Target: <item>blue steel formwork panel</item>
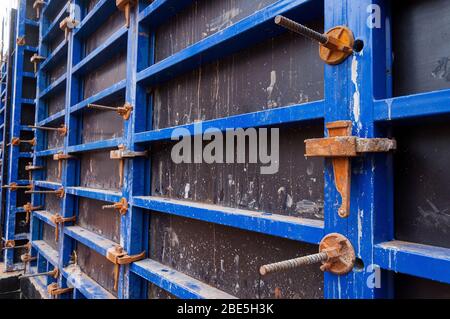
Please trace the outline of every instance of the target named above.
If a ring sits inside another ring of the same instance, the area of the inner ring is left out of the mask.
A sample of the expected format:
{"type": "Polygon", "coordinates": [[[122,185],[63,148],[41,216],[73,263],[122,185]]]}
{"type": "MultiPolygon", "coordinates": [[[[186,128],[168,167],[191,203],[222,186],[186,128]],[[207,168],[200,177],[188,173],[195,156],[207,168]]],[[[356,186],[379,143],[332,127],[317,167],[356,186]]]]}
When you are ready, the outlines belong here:
{"type": "MultiPolygon", "coordinates": [[[[94,1],[74,0],[65,7],[58,7],[55,0],[49,0],[43,12],[39,53],[46,57],[38,73],[38,83],[36,123],[43,126],[64,123],[68,130],[64,143],[56,148],[48,148],[45,134],[38,132],[34,166],[49,165],[54,154],[61,153],[75,156],[63,162],[62,179],[56,183],[43,173],[34,173],[35,189],[54,190],[64,187],[65,195],[60,204],[62,217],[77,217],[76,224],[61,225],[59,242],[52,249],[43,239],[42,224],[53,226],[49,215],[58,212],[34,212],[32,220],[32,237],[34,251],[46,267],[50,264],[62,270],[58,285],[74,287],[73,298],[148,298],[150,285],[178,298],[230,298],[236,296],[237,291],[226,291],[152,258],[151,243],[158,240],[150,236],[150,222],[155,215],[185,219],[193,223],[206,223],[215,227],[248,232],[249,236],[270,236],[298,243],[317,245],[326,233],[339,233],[347,236],[355,249],[358,260],[355,270],[344,276],[324,274],[323,297],[335,299],[372,298],[391,298],[395,296],[393,271],[445,283],[450,283],[448,248],[398,241],[394,233],[394,205],[393,154],[369,155],[353,160],[350,218],[342,219],[337,214],[341,198],[335,187],[332,162],[326,159],[324,173],[324,216],[322,220],[273,214],[269,211],[258,211],[158,196],[152,193],[152,161],[157,161],[158,145],[169,140],[176,129],[184,129],[184,135],[195,136],[213,127],[223,132],[231,128],[307,126],[312,122],[324,123],[346,120],[353,122],[353,135],[368,138],[390,136],[386,126],[393,120],[426,117],[449,113],[448,90],[397,97],[392,96],[391,62],[391,2],[380,0],[326,0],[322,1],[292,0],[266,1],[265,5],[232,23],[223,25],[219,32],[213,32],[162,58],[157,56],[157,32],[174,18],[185,12],[199,1],[141,0],[131,13],[129,29],[122,25],[93,48],[86,50],[86,40],[117,11],[114,2],[106,0],[94,1]],[[203,120],[200,130],[195,122],[162,127],[155,125],[155,88],[212,63],[227,58],[267,40],[283,36],[286,32],[272,22],[279,13],[304,23],[323,17],[325,30],[340,25],[347,25],[364,44],[363,50],[355,53],[339,66],[324,66],[324,96],[313,101],[292,103],[283,107],[264,109],[203,120]],[[117,149],[120,144],[130,151],[150,151],[150,157],[125,160],[124,185],[118,189],[102,189],[82,185],[82,160],[89,154],[117,149]],[[112,277],[95,280],[70,257],[81,246],[104,259],[108,251],[118,243],[131,255],[146,251],[146,259],[121,268],[118,292],[113,292],[105,285],[112,277]],[[115,99],[129,103],[134,107],[130,119],[123,122],[123,135],[112,138],[84,141],[83,116],[87,113],[89,104],[114,103],[115,99]],[[111,239],[86,225],[78,224],[86,200],[110,203],[119,202],[124,197],[129,203],[128,212],[120,218],[119,237],[111,239]],[[124,78],[87,96],[86,75],[93,73],[107,60],[125,51],[126,68],[124,78]],[[68,15],[79,22],[68,38],[48,51],[48,42],[61,32],[50,17],[59,20],[68,15]],[[64,107],[53,114],[47,113],[46,100],[61,91],[65,92],[64,107]],[[49,84],[45,79],[58,59],[66,60],[65,72],[49,84]],[[380,25],[372,28],[368,19],[373,12],[379,12],[380,25]]],[[[33,196],[33,205],[45,205],[45,197],[33,196]]]]}
{"type": "MultiPolygon", "coordinates": [[[[11,99],[11,114],[9,130],[10,134],[6,146],[8,150],[8,178],[1,184],[5,187],[14,183],[22,187],[31,184],[25,176],[25,167],[32,159],[32,147],[22,147],[26,145],[32,146],[32,143],[20,142],[23,140],[32,142],[34,137],[32,132],[29,128],[30,113],[34,114],[35,94],[35,75],[31,66],[30,57],[37,52],[38,38],[38,25],[31,13],[32,1],[19,1],[17,12],[16,35],[15,33],[13,79],[11,99]],[[12,145],[12,140],[19,137],[19,145],[12,145]]],[[[27,225],[23,206],[28,202],[26,193],[17,194],[25,189],[17,190],[7,189],[6,193],[5,228],[5,240],[12,241],[27,241],[29,237],[29,225],[27,225]]],[[[14,249],[5,250],[5,267],[8,272],[18,267],[14,263],[21,263],[14,249]]]]}

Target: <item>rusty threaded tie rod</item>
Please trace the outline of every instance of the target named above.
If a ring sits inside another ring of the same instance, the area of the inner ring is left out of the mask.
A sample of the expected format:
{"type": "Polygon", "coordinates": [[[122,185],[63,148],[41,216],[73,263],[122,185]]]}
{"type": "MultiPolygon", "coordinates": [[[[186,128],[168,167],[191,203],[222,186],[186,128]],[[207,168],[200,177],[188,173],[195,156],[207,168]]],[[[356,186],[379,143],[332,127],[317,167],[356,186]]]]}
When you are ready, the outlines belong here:
{"type": "Polygon", "coordinates": [[[271,273],[279,272],[293,269],[298,268],[302,266],[315,264],[318,263],[325,262],[330,258],[326,252],[316,254],[307,256],[294,259],[272,264],[265,265],[260,268],[260,274],[263,276],[267,275],[271,273]]]}
{"type": "Polygon", "coordinates": [[[23,275],[20,276],[19,279],[31,278],[45,276],[54,277],[54,278],[58,276],[59,272],[59,271],[56,267],[54,270],[46,272],[33,274],[23,275]]]}
{"type": "Polygon", "coordinates": [[[276,24],[281,26],[294,32],[309,38],[318,42],[325,45],[329,40],[328,36],[311,29],[301,24],[280,15],[278,15],[275,19],[276,24]]]}

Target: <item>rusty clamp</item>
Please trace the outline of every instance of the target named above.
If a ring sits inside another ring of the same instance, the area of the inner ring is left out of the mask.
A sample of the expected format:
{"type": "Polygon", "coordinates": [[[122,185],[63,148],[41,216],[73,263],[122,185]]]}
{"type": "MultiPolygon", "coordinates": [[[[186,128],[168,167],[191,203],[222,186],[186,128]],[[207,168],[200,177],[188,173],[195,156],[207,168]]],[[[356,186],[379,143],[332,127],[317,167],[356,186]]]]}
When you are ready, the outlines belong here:
{"type": "Polygon", "coordinates": [[[33,207],[31,203],[27,203],[27,204],[23,206],[23,208],[26,214],[26,223],[27,225],[30,221],[31,213],[34,211],[41,210],[42,208],[42,206],[37,207],[33,207]]]}
{"type": "Polygon", "coordinates": [[[353,49],[355,42],[353,32],[348,28],[344,26],[338,26],[331,29],[324,34],[318,32],[283,16],[277,16],[275,19],[275,23],[291,31],[304,36],[314,41],[318,41],[320,45],[319,54],[321,59],[328,64],[333,65],[339,64],[346,60],[354,51],[353,49]]]}
{"type": "Polygon", "coordinates": [[[119,202],[112,205],[106,205],[102,206],[102,208],[103,210],[108,209],[113,209],[118,210],[121,216],[123,216],[127,214],[129,205],[126,198],[122,198],[119,202]]]}
{"type": "Polygon", "coordinates": [[[70,17],[67,17],[61,21],[59,26],[61,27],[59,28],[65,32],[65,39],[67,42],[69,34],[72,30],[78,26],[79,22],[76,20],[70,17]]]}
{"type": "Polygon", "coordinates": [[[137,2],[136,0],[116,0],[116,6],[119,10],[124,12],[126,22],[125,25],[128,29],[130,25],[130,21],[131,9],[136,6],[137,2]]]}
{"type": "Polygon", "coordinates": [[[58,153],[53,155],[53,159],[54,161],[58,161],[58,178],[61,178],[62,174],[62,162],[68,160],[72,159],[76,159],[76,157],[72,155],[66,154],[62,153],[64,152],[60,152],[58,153]]]}
{"type": "Polygon", "coordinates": [[[17,37],[16,42],[17,45],[20,46],[25,46],[26,44],[26,40],[24,36],[22,37],[17,37]]]}
{"type": "Polygon", "coordinates": [[[356,259],[354,248],[348,239],[341,234],[333,233],[323,238],[319,246],[319,253],[317,254],[307,256],[281,262],[262,266],[259,273],[263,276],[273,273],[295,269],[303,266],[322,263],[321,270],[325,272],[329,272],[336,275],[344,275],[352,271],[354,267],[356,259]]]}
{"type": "Polygon", "coordinates": [[[35,53],[32,57],[31,56],[30,62],[33,63],[34,67],[34,72],[36,73],[38,70],[37,65],[42,62],[45,61],[45,57],[39,55],[35,53]]]}
{"type": "Polygon", "coordinates": [[[53,299],[61,295],[68,293],[73,292],[73,288],[60,288],[57,283],[51,283],[47,288],[48,293],[53,299]]]}
{"type": "Polygon", "coordinates": [[[42,0],[36,0],[33,4],[33,9],[37,10],[36,11],[36,18],[39,19],[40,19],[40,14],[43,6],[46,5],[46,2],[42,0]]]}
{"type": "Polygon", "coordinates": [[[123,265],[127,265],[145,258],[145,252],[133,256],[129,256],[122,246],[117,245],[117,246],[110,248],[107,252],[106,258],[114,264],[114,291],[118,292],[118,285],[120,266],[123,265]]]}
{"type": "Polygon", "coordinates": [[[132,159],[138,157],[145,157],[149,154],[146,151],[138,152],[126,150],[126,149],[125,145],[119,145],[119,149],[118,150],[114,150],[110,152],[110,159],[117,160],[121,161],[120,162],[119,171],[119,177],[120,185],[118,186],[122,187],[123,185],[125,159],[132,159]]]}
{"type": "Polygon", "coordinates": [[[342,204],[338,211],[340,217],[345,218],[349,216],[350,212],[351,171],[351,158],[361,156],[365,153],[373,153],[388,152],[396,149],[397,145],[395,140],[384,138],[359,138],[352,135],[352,122],[348,121],[339,121],[326,124],[329,134],[329,138],[311,139],[305,141],[306,147],[306,157],[323,157],[332,158],[334,173],[335,185],[342,198],[342,204]]]}
{"type": "Polygon", "coordinates": [[[57,214],[50,216],[50,220],[55,224],[55,241],[58,242],[59,240],[59,231],[60,225],[71,222],[75,222],[76,220],[76,216],[71,217],[67,218],[63,218],[61,215],[57,214]]]}

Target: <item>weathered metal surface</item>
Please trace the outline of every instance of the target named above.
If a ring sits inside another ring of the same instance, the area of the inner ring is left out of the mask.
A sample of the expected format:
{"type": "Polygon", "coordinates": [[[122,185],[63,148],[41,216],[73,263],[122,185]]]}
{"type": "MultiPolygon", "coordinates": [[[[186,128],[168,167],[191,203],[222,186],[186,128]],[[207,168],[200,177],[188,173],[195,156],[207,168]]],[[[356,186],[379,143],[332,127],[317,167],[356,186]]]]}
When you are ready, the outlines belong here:
{"type": "Polygon", "coordinates": [[[393,36],[394,72],[394,95],[398,96],[450,88],[450,57],[448,44],[450,40],[450,22],[447,18],[450,14],[450,3],[445,0],[413,0],[406,3],[400,2],[393,2],[393,36]]]}
{"type": "MultiPolygon", "coordinates": [[[[157,129],[217,118],[259,111],[320,100],[323,96],[323,63],[317,55],[317,45],[305,39],[291,34],[287,34],[270,40],[245,50],[232,56],[204,66],[185,75],[179,76],[161,86],[155,88],[154,116],[153,127],[157,129]]],[[[320,22],[314,25],[320,29],[320,22]]]]}
{"type": "MultiPolygon", "coordinates": [[[[88,143],[102,140],[106,140],[116,138],[123,136],[123,119],[114,112],[109,112],[94,110],[89,110],[83,114],[83,122],[82,139],[83,143],[88,143]]],[[[118,106],[122,104],[119,103],[114,103],[118,106]]]]}
{"type": "MultiPolygon", "coordinates": [[[[61,182],[61,178],[59,177],[58,162],[53,160],[53,158],[49,157],[46,160],[45,164],[46,180],[50,182],[60,183],[61,182]]],[[[47,196],[50,197],[52,196],[47,196]]]]}
{"type": "Polygon", "coordinates": [[[120,187],[119,186],[120,181],[119,178],[119,161],[110,160],[109,156],[109,152],[100,151],[96,152],[84,153],[81,157],[80,161],[81,165],[80,186],[85,187],[106,190],[119,191],[120,187]]]}
{"type": "Polygon", "coordinates": [[[58,249],[58,244],[55,240],[55,229],[54,227],[49,225],[50,224],[43,223],[42,233],[43,235],[43,240],[52,248],[57,251],[58,249]]]}
{"type": "Polygon", "coordinates": [[[79,199],[79,212],[77,224],[80,226],[117,243],[120,243],[120,214],[113,210],[103,210],[102,206],[109,203],[87,199],[79,199]]]}
{"type": "Polygon", "coordinates": [[[163,215],[151,212],[150,257],[168,266],[219,289],[240,298],[275,298],[275,291],[280,291],[283,298],[323,298],[323,275],[318,266],[309,266],[288,273],[278,274],[262,278],[259,274],[259,266],[271,262],[314,253],[318,251],[317,246],[304,244],[207,223],[176,217],[163,215]]]}
{"type": "Polygon", "coordinates": [[[243,209],[262,211],[269,213],[315,219],[323,219],[323,159],[306,159],[304,155],[305,151],[304,140],[314,136],[323,134],[323,129],[320,124],[308,126],[287,128],[280,128],[280,171],[273,175],[260,175],[260,164],[175,164],[171,158],[172,143],[154,145],[150,152],[152,159],[152,195],[199,202],[243,209]]]}
{"type": "Polygon", "coordinates": [[[403,125],[399,124],[394,129],[395,135],[398,140],[398,150],[395,155],[395,186],[396,238],[400,240],[450,248],[449,236],[450,230],[450,197],[447,190],[450,177],[448,169],[450,130],[445,120],[421,121],[403,125]]]}
{"type": "Polygon", "coordinates": [[[94,280],[111,293],[117,296],[117,294],[114,290],[114,280],[113,282],[114,275],[114,265],[103,256],[90,249],[82,244],[78,243],[77,248],[78,261],[78,265],[84,273],[94,280]]]}
{"type": "Polygon", "coordinates": [[[158,28],[156,32],[156,61],[160,61],[169,56],[185,48],[194,43],[199,41],[232,25],[256,11],[263,8],[268,5],[275,2],[275,0],[247,1],[248,0],[226,0],[224,1],[194,1],[191,5],[158,28]]]}

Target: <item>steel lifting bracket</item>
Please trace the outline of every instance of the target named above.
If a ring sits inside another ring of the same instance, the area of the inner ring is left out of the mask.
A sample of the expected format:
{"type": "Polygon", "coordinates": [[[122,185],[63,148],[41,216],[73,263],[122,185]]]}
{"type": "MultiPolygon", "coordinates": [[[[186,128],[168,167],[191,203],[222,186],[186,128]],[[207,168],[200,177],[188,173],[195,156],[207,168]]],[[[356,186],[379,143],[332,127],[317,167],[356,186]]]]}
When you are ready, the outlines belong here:
{"type": "Polygon", "coordinates": [[[54,154],[53,159],[54,161],[58,161],[58,178],[61,178],[62,172],[62,162],[68,160],[72,159],[76,159],[76,157],[72,155],[65,154],[62,152],[58,152],[60,153],[54,154]]]}
{"type": "Polygon", "coordinates": [[[125,16],[126,24],[125,24],[128,29],[130,25],[130,21],[131,9],[136,6],[137,2],[136,0],[116,0],[116,5],[119,10],[124,12],[125,16]]]}
{"type": "Polygon", "coordinates": [[[73,288],[60,288],[57,283],[51,283],[47,288],[48,294],[53,298],[54,298],[61,295],[72,292],[73,290],[73,288]]]}
{"type": "Polygon", "coordinates": [[[76,222],[76,216],[75,216],[68,218],[64,218],[60,215],[59,214],[55,214],[50,217],[50,219],[55,225],[55,241],[58,242],[59,240],[59,231],[60,225],[71,222],[76,222]]]}
{"type": "Polygon", "coordinates": [[[35,211],[43,209],[42,208],[42,206],[38,207],[33,207],[31,203],[27,203],[27,204],[23,206],[23,208],[26,214],[26,223],[27,225],[30,221],[31,213],[35,211]]]}
{"type": "Polygon", "coordinates": [[[275,23],[298,34],[302,35],[314,41],[318,41],[320,45],[319,54],[321,59],[328,64],[333,65],[339,64],[346,60],[353,52],[355,41],[353,33],[350,29],[344,26],[338,26],[331,29],[324,34],[318,32],[283,16],[277,16],[275,19],[275,23]]]}
{"type": "Polygon", "coordinates": [[[108,209],[114,209],[119,210],[121,216],[123,216],[127,214],[129,205],[128,205],[126,198],[122,198],[119,202],[112,205],[106,205],[102,206],[102,208],[103,210],[108,209]]]}
{"type": "Polygon", "coordinates": [[[76,28],[79,23],[78,21],[70,17],[66,17],[65,19],[60,22],[60,29],[64,31],[65,33],[65,38],[66,42],[68,40],[69,32],[70,32],[75,28],[76,28]]]}
{"type": "Polygon", "coordinates": [[[329,132],[329,138],[314,139],[306,140],[306,157],[323,157],[332,158],[333,164],[335,183],[336,187],[342,198],[342,204],[338,212],[340,217],[345,218],[349,216],[350,212],[351,167],[351,158],[361,156],[365,153],[373,153],[388,152],[396,149],[396,141],[392,139],[382,138],[359,138],[352,135],[352,121],[339,121],[326,124],[329,132]]]}
{"type": "Polygon", "coordinates": [[[37,65],[42,62],[45,61],[45,57],[43,57],[35,53],[32,57],[31,56],[30,62],[34,64],[34,71],[36,74],[38,70],[37,65]]]}
{"type": "Polygon", "coordinates": [[[145,157],[149,154],[145,151],[141,152],[137,152],[126,150],[126,146],[124,145],[119,145],[119,149],[110,152],[110,159],[116,160],[120,160],[119,175],[120,185],[118,186],[122,187],[123,185],[124,171],[124,164],[125,159],[131,159],[139,157],[145,157]]]}
{"type": "Polygon", "coordinates": [[[350,241],[345,236],[336,233],[332,233],[323,238],[319,246],[319,253],[317,254],[307,256],[272,264],[262,266],[260,269],[260,274],[264,276],[272,273],[289,270],[312,264],[322,263],[321,270],[325,272],[329,272],[336,275],[345,275],[353,270],[356,258],[354,249],[350,241]]]}
{"type": "Polygon", "coordinates": [[[33,9],[37,10],[36,11],[36,15],[37,19],[40,19],[40,14],[43,6],[46,5],[46,2],[42,0],[36,0],[33,4],[33,9]]]}
{"type": "Polygon", "coordinates": [[[107,252],[106,258],[114,264],[114,291],[118,292],[118,285],[120,266],[123,265],[127,265],[145,258],[145,252],[133,256],[129,256],[122,246],[116,246],[111,248],[107,252]]]}

